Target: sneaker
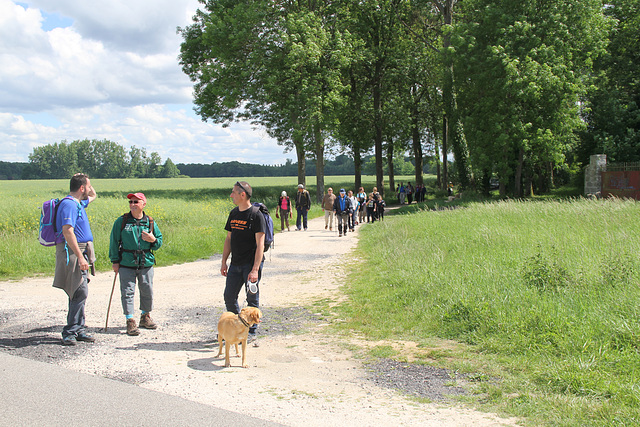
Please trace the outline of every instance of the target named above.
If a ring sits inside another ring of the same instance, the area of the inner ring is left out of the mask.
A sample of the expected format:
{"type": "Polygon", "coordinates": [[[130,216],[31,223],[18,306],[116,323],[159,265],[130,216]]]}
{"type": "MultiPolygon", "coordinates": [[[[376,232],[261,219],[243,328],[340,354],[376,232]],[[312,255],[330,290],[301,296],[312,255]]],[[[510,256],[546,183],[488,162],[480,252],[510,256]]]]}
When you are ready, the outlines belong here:
{"type": "Polygon", "coordinates": [[[326,230],[328,226],[326,224],[325,226],[325,230],[326,230]]]}
{"type": "Polygon", "coordinates": [[[248,336],[247,340],[247,344],[251,344],[252,342],[253,347],[259,347],[259,345],[257,339],[257,335],[254,333],[249,333],[248,336]]]}
{"type": "Polygon", "coordinates": [[[342,237],[342,233],[339,233],[339,237],[342,237]]]}
{"type": "Polygon", "coordinates": [[[67,336],[62,338],[62,344],[65,346],[75,346],[77,343],[77,341],[75,337],[71,335],[67,336]]]}
{"type": "Polygon", "coordinates": [[[95,342],[95,338],[91,335],[84,332],[81,333],[79,333],[76,337],[77,342],[78,341],[91,342],[95,342]]]}
{"type": "Polygon", "coordinates": [[[141,316],[139,324],[140,328],[151,329],[155,329],[157,328],[157,324],[152,320],[149,313],[146,313],[142,315],[141,316]]]}
{"type": "Polygon", "coordinates": [[[129,318],[128,320],[127,318],[127,332],[126,330],[127,335],[132,336],[136,336],[140,333],[135,321],[133,318],[129,318]]]}

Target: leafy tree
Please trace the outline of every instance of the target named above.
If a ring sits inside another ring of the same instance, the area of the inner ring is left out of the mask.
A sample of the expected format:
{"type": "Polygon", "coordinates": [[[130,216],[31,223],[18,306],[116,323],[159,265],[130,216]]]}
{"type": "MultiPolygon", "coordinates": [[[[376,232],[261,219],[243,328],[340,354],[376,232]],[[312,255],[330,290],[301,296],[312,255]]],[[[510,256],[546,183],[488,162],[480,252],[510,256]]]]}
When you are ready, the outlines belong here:
{"type": "Polygon", "coordinates": [[[78,171],[76,152],[73,147],[65,141],[51,145],[47,145],[35,147],[33,151],[29,156],[29,161],[28,178],[37,179],[57,179],[68,178],[78,171]]]}
{"type": "Polygon", "coordinates": [[[181,49],[180,61],[184,71],[194,82],[194,94],[197,113],[204,119],[227,125],[234,120],[248,120],[267,128],[268,132],[282,144],[295,148],[298,159],[300,183],[305,179],[304,161],[308,150],[316,154],[318,197],[323,193],[323,171],[325,136],[328,128],[334,121],[332,113],[341,93],[340,65],[349,50],[336,26],[335,14],[329,11],[330,4],[311,0],[298,2],[280,1],[271,2],[211,0],[194,17],[194,24],[179,30],[184,39],[181,49]]]}
{"type": "Polygon", "coordinates": [[[154,152],[147,158],[145,150],[132,147],[130,151],[132,161],[128,162],[126,158],[126,150],[115,142],[106,140],[85,140],[69,142],[64,141],[34,148],[33,153],[29,155],[29,164],[25,169],[23,179],[61,179],[68,178],[76,172],[81,171],[95,178],[150,177],[158,177],[162,172],[161,159],[158,153],[154,152]]]}
{"type": "Polygon", "coordinates": [[[604,10],[606,15],[611,18],[611,28],[609,34],[609,43],[606,54],[596,62],[597,75],[593,89],[589,94],[584,116],[589,128],[583,135],[581,147],[578,151],[578,160],[585,164],[589,162],[589,155],[602,153],[607,155],[609,162],[629,162],[640,161],[640,30],[640,0],[614,0],[608,2],[604,10]]]}
{"type": "Polygon", "coordinates": [[[531,185],[535,171],[549,170],[549,165],[563,164],[565,154],[575,142],[575,131],[581,127],[578,111],[578,98],[584,91],[585,76],[602,43],[604,29],[600,0],[569,1],[544,1],[471,0],[465,3],[465,22],[456,26],[454,39],[456,82],[459,92],[459,102],[474,169],[485,176],[494,172],[498,174],[501,184],[501,194],[505,194],[504,182],[510,182],[515,196],[524,195],[523,183],[531,185]]]}
{"type": "Polygon", "coordinates": [[[180,175],[180,171],[170,158],[167,158],[167,159],[162,167],[160,177],[163,178],[172,178],[176,177],[180,175]]]}

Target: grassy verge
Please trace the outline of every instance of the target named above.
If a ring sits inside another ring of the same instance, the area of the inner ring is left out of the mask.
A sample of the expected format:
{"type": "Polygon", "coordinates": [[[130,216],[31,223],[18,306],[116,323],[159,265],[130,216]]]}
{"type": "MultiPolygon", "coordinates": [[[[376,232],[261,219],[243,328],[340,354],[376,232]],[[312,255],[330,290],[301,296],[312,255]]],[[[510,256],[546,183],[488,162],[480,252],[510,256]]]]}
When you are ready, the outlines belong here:
{"type": "Polygon", "coordinates": [[[474,203],[461,210],[423,211],[401,216],[388,215],[384,222],[362,229],[359,253],[362,260],[348,282],[349,302],[339,307],[347,329],[357,331],[373,339],[403,339],[417,341],[419,345],[416,356],[426,363],[435,361],[467,374],[474,382],[475,401],[491,409],[523,417],[535,425],[637,425],[640,421],[640,263],[640,229],[637,225],[640,204],[632,201],[569,201],[474,203]],[[452,340],[466,345],[444,349],[433,340],[452,340]]]}

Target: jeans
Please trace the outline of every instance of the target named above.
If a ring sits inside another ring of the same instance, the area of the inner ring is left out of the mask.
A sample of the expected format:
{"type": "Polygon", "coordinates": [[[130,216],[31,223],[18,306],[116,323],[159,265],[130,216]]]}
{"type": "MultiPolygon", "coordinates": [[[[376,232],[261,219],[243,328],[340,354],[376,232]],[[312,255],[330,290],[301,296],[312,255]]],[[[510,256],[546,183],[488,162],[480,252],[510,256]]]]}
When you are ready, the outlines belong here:
{"type": "Polygon", "coordinates": [[[85,305],[88,295],[88,270],[82,271],[83,281],[82,283],[74,293],[73,297],[69,299],[69,309],[67,319],[67,324],[63,329],[62,334],[63,338],[69,336],[73,336],[75,337],[85,331],[85,305]]]}
{"type": "MultiPolygon", "coordinates": [[[[249,274],[253,268],[253,264],[239,265],[231,264],[227,271],[226,284],[224,292],[224,300],[227,311],[239,314],[240,310],[238,302],[238,297],[241,290],[245,285],[249,274]]],[[[263,263],[261,263],[258,273],[258,290],[254,295],[245,288],[247,305],[251,307],[259,308],[259,284],[261,277],[263,263]]],[[[258,325],[254,324],[249,328],[249,333],[255,333],[258,325]]]]}
{"type": "Polygon", "coordinates": [[[296,209],[297,213],[296,226],[298,230],[302,230],[302,225],[306,231],[307,227],[307,218],[308,210],[305,208],[299,208],[301,209],[296,209]]]}
{"type": "Polygon", "coordinates": [[[120,279],[121,299],[124,315],[133,315],[134,311],[134,299],[136,284],[136,280],[140,291],[140,310],[147,312],[152,311],[153,305],[153,281],[154,271],[153,266],[139,269],[124,267],[121,266],[119,270],[120,279]]]}

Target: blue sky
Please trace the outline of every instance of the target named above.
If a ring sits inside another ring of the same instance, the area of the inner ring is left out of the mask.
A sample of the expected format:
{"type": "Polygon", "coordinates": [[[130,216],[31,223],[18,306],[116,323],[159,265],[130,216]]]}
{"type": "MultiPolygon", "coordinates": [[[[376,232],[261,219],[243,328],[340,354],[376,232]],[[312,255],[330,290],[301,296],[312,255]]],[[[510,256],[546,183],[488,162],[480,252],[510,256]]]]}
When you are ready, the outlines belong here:
{"type": "Polygon", "coordinates": [[[90,2],[85,0],[32,0],[19,2],[0,0],[0,161],[28,161],[28,156],[36,146],[80,139],[109,139],[127,148],[134,145],[150,152],[158,152],[164,161],[169,157],[176,163],[203,163],[237,161],[262,164],[284,164],[287,158],[295,159],[295,153],[287,153],[261,129],[255,129],[247,123],[233,124],[227,128],[204,122],[193,112],[192,84],[182,72],[177,59],[181,40],[175,28],[188,25],[199,4],[196,0],[150,0],[90,2]]]}

